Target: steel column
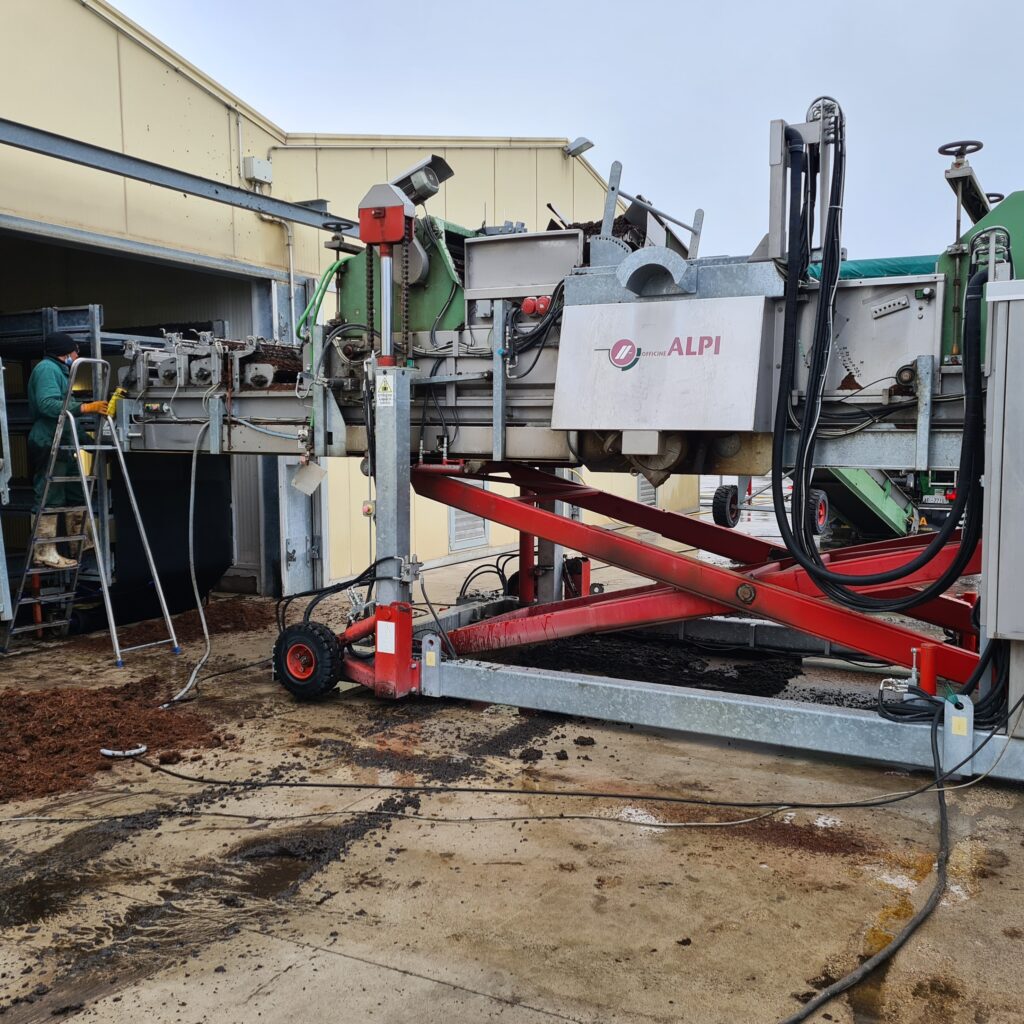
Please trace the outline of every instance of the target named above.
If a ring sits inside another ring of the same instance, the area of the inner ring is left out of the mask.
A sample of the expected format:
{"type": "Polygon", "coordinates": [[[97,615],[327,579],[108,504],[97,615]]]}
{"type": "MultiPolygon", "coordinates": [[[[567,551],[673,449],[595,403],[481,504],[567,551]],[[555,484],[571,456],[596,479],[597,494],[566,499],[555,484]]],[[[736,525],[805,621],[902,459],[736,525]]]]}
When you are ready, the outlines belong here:
{"type": "MultiPolygon", "coordinates": [[[[378,366],[375,375],[375,397],[374,462],[376,493],[376,511],[375,515],[377,557],[381,560],[377,570],[377,599],[379,605],[411,601],[410,587],[405,577],[410,553],[410,466],[408,457],[411,441],[410,397],[411,379],[416,371],[405,367],[378,366]]],[[[387,309],[390,303],[384,300],[382,310],[387,309]]]]}

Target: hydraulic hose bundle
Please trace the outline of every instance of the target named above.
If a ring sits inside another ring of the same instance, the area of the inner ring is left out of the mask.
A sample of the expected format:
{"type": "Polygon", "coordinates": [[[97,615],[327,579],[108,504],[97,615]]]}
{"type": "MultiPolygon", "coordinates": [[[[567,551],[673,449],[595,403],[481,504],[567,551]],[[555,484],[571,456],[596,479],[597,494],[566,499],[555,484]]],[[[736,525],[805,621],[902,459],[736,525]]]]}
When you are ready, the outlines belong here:
{"type": "Polygon", "coordinates": [[[982,511],[980,479],[984,465],[983,387],[981,345],[981,304],[988,271],[982,270],[972,276],[966,294],[963,348],[964,418],[957,495],[946,521],[919,555],[895,568],[881,573],[853,575],[828,570],[814,542],[808,496],[813,478],[815,450],[832,347],[836,297],[841,265],[841,228],[845,164],[845,118],[838,105],[824,97],[811,107],[821,104],[824,145],[829,104],[833,104],[831,135],[834,155],[827,221],[822,245],[823,255],[804,413],[800,420],[790,508],[787,514],[783,489],[786,435],[792,418],[790,403],[796,380],[798,314],[801,282],[806,278],[809,261],[820,146],[807,146],[796,130],[786,130],[790,162],[789,247],[786,270],[783,343],[778,399],[775,411],[772,470],[773,505],[784,544],[794,560],[810,574],[822,591],[840,603],[863,611],[904,611],[943,593],[955,582],[971,559],[981,534],[982,511]],[[905,579],[935,559],[952,537],[963,518],[963,527],[958,552],[941,577],[925,588],[903,598],[875,599],[850,588],[883,585],[905,579]]]}

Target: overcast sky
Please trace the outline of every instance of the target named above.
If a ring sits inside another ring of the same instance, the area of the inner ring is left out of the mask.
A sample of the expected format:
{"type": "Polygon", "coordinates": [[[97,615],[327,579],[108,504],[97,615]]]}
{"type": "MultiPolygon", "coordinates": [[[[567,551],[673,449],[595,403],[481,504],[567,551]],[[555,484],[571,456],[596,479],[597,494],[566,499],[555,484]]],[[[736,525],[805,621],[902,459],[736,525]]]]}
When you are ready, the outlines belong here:
{"type": "Polygon", "coordinates": [[[1024,151],[1015,49],[1024,28],[1024,4],[1014,0],[966,1],[859,0],[855,3],[725,0],[695,3],[668,0],[475,2],[467,0],[291,0],[113,0],[123,12],[286,130],[352,133],[587,136],[596,144],[587,156],[605,176],[614,158],[624,163],[623,188],[642,193],[686,221],[698,205],[706,212],[702,254],[747,254],[767,230],[768,128],[771,118],[802,122],[809,102],[822,92],[838,97],[848,116],[848,168],[844,241],[851,257],[937,253],[954,239],[954,203],[936,146],[955,139],[980,138],[986,148],[971,160],[985,190],[1009,192],[1019,187],[1024,151]]]}

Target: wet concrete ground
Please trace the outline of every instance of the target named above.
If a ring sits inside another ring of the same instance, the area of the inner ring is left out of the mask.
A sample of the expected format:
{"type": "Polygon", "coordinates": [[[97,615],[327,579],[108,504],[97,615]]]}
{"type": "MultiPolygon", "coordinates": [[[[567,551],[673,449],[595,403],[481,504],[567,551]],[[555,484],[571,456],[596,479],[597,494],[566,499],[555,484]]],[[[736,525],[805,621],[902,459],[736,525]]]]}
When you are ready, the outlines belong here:
{"type": "MultiPolygon", "coordinates": [[[[729,827],[744,811],[637,800],[638,791],[700,799],[844,801],[900,791],[925,781],[919,775],[679,738],[612,725],[422,699],[389,705],[351,689],[316,705],[299,705],[257,668],[209,680],[191,709],[233,743],[187,754],[169,769],[210,779],[196,785],[125,762],[102,774],[85,790],[0,806],[0,1019],[21,1022],[74,1018],[108,1022],[403,1021],[755,1022],[780,1020],[895,933],[932,887],[936,801],[925,795],[882,810],[801,810],[729,827]],[[498,785],[523,791],[511,796],[451,792],[391,792],[381,786],[420,783],[441,787],[498,785]],[[339,783],[357,788],[230,788],[215,780],[339,783]],[[540,788],[584,789],[623,795],[568,802],[530,794],[540,788]]],[[[1017,963],[1024,952],[1024,802],[1019,788],[984,783],[950,794],[953,853],[950,888],[941,908],[889,968],[812,1018],[819,1021],[996,1024],[1020,1020],[1024,985],[1017,963]]],[[[83,639],[14,656],[0,664],[1,685],[39,692],[55,684],[94,687],[166,670],[168,695],[188,674],[197,643],[176,663],[166,652],[141,652],[119,673],[94,641],[83,639]]],[[[216,636],[211,672],[269,655],[274,628],[216,636]]],[[[805,666],[778,691],[873,689],[877,679],[848,670],[805,666]]],[[[467,567],[451,567],[428,580],[434,601],[450,599],[467,567]]],[[[700,655],[713,672],[729,675],[726,655],[700,655]]],[[[662,670],[694,669],[692,652],[662,670]]],[[[111,745],[131,743],[112,722],[111,745]]]]}

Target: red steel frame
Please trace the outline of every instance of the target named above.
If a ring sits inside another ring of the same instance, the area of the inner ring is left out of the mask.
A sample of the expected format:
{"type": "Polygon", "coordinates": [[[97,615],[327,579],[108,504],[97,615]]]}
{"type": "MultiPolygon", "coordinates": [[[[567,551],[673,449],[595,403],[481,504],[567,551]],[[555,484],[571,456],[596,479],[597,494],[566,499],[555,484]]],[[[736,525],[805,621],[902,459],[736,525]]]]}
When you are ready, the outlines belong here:
{"type": "MultiPolygon", "coordinates": [[[[971,599],[941,597],[912,609],[908,615],[957,631],[964,646],[941,644],[913,630],[841,607],[824,597],[808,574],[771,543],[672,512],[651,507],[517,464],[489,463],[473,472],[448,465],[414,467],[412,477],[417,493],[520,531],[520,597],[524,606],[512,612],[450,631],[449,637],[457,653],[463,654],[587,633],[739,611],[772,620],[894,664],[910,667],[927,644],[925,685],[937,675],[962,684],[969,678],[978,660],[971,599]],[[537,536],[652,579],[652,585],[542,605],[534,605],[533,550],[537,536]],[[642,542],[618,532],[581,523],[536,506],[558,500],[655,532],[663,537],[741,562],[738,568],[728,568],[642,542]],[[522,493],[510,498],[460,481],[457,476],[517,484],[522,493]]],[[[922,535],[846,548],[823,556],[832,570],[851,573],[878,572],[908,562],[931,537],[922,535]]],[[[938,577],[955,553],[955,538],[928,566],[896,584],[856,589],[866,594],[904,595],[938,577]]],[[[357,682],[368,679],[367,663],[348,666],[357,682]]],[[[978,572],[980,550],[964,572],[978,572]]]]}

